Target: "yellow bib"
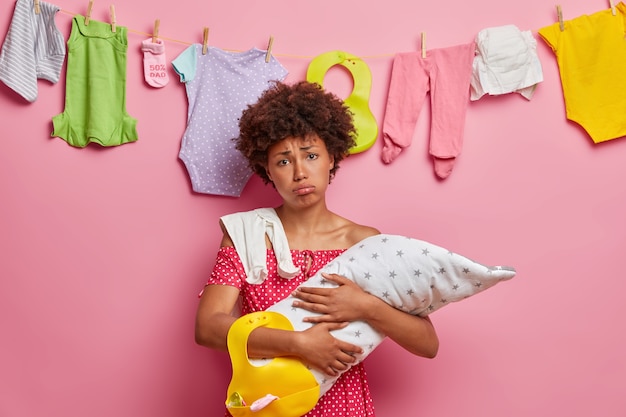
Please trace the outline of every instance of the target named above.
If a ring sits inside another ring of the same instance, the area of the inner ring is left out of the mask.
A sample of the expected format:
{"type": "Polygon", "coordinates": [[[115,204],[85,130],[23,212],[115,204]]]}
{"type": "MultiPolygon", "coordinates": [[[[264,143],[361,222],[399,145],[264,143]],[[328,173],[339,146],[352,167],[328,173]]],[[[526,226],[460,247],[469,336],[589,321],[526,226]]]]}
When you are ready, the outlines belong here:
{"type": "Polygon", "coordinates": [[[286,317],[279,313],[261,311],[242,316],[233,323],[228,333],[227,340],[228,349],[231,360],[233,375],[227,391],[227,397],[226,404],[230,413],[235,417],[300,417],[314,408],[319,398],[320,389],[315,377],[298,359],[291,357],[278,357],[261,366],[256,366],[249,362],[247,351],[247,341],[251,331],[261,326],[292,331],[293,327],[286,317]],[[254,401],[263,397],[269,394],[280,397],[259,411],[251,411],[250,406],[254,401]]]}
{"type": "Polygon", "coordinates": [[[339,64],[346,68],[351,74],[354,82],[354,87],[352,92],[349,97],[343,101],[353,114],[353,120],[356,131],[355,146],[348,151],[352,154],[362,152],[370,148],[374,143],[378,135],[378,128],[376,120],[370,109],[368,104],[372,81],[371,73],[366,63],[356,56],[340,51],[332,51],[320,55],[313,59],[308,66],[306,80],[323,86],[324,77],[329,69],[334,66],[339,64]]]}

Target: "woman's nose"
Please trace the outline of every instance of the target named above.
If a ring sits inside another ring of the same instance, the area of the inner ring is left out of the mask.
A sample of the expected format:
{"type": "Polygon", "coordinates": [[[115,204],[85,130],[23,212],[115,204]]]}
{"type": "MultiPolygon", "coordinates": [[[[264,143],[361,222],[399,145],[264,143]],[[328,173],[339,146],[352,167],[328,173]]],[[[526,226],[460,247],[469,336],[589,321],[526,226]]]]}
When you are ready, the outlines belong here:
{"type": "Polygon", "coordinates": [[[302,163],[298,163],[294,165],[294,181],[299,181],[307,178],[307,175],[305,171],[304,167],[302,163]]]}

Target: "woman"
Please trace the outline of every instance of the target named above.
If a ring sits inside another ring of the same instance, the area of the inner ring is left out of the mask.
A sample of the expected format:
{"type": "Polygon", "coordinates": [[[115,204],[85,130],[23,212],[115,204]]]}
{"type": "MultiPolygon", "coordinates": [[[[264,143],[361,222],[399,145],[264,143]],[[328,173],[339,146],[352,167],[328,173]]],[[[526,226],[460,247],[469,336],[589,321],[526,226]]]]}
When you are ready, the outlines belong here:
{"type": "MultiPolygon", "coordinates": [[[[336,288],[298,288],[300,284],[348,248],[365,238],[380,233],[374,228],[357,224],[330,211],[326,203],[326,191],[342,160],[354,144],[354,128],[349,110],[337,97],[324,91],[318,84],[299,82],[293,85],[278,83],[266,91],[255,104],[248,106],[240,118],[240,134],[235,146],[248,160],[251,168],[267,183],[271,183],[282,199],[282,204],[274,209],[284,229],[293,262],[300,272],[292,279],[279,278],[276,255],[266,235],[266,247],[257,248],[266,254],[268,277],[260,284],[247,283],[244,267],[223,224],[224,234],[215,267],[201,296],[196,319],[196,342],[212,349],[227,350],[227,332],[236,318],[231,314],[240,297],[242,314],[263,310],[294,292],[299,300],[296,305],[321,314],[309,320],[318,324],[301,333],[261,327],[252,332],[248,341],[248,356],[257,358],[295,356],[308,366],[332,376],[349,367],[355,360],[354,355],[361,352],[359,347],[334,338],[330,332],[356,320],[363,320],[415,355],[432,358],[438,351],[438,338],[430,319],[410,315],[393,308],[378,298],[362,291],[356,284],[338,275],[324,276],[340,285],[336,288]]],[[[347,416],[354,417],[375,415],[363,363],[358,363],[344,373],[306,416],[347,416]]]]}

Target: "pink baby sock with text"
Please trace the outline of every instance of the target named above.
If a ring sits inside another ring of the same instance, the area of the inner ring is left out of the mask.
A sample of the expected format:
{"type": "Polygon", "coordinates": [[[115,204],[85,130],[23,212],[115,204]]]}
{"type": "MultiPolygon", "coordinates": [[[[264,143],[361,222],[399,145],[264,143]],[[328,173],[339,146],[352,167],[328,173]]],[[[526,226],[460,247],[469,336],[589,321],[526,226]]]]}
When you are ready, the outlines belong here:
{"type": "Polygon", "coordinates": [[[156,39],[156,42],[152,42],[152,37],[143,41],[141,48],[143,52],[144,74],[145,80],[150,86],[158,88],[164,87],[169,81],[169,77],[166,65],[165,47],[163,41],[160,39],[156,39]]]}

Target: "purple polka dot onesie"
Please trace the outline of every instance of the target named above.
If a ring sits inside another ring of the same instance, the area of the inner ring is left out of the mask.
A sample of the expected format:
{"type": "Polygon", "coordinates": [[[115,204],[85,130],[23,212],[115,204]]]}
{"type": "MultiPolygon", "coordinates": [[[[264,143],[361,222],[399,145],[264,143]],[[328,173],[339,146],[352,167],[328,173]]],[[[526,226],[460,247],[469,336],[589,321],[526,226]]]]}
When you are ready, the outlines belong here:
{"type": "Polygon", "coordinates": [[[188,107],[187,127],[183,135],[179,156],[184,163],[190,178],[193,190],[198,193],[239,197],[244,187],[252,174],[245,158],[235,149],[233,140],[239,133],[238,122],[242,112],[248,105],[256,102],[261,93],[267,89],[272,81],[281,81],[287,76],[287,70],[272,56],[269,62],[265,61],[266,51],[255,48],[242,52],[227,51],[214,47],[209,47],[206,54],[202,55],[202,44],[193,44],[182,53],[171,63],[186,88],[188,107]]]}

